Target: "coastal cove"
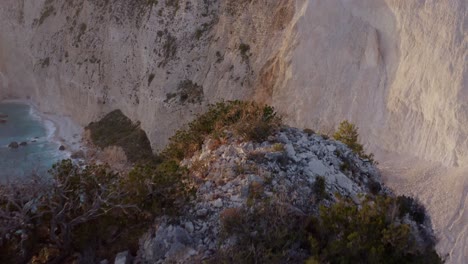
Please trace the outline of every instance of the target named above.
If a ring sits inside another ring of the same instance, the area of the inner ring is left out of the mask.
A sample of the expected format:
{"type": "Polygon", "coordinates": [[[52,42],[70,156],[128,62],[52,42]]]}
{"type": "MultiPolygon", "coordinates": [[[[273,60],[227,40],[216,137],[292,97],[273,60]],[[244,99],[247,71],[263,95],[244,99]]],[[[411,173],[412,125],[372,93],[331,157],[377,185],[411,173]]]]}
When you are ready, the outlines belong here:
{"type": "Polygon", "coordinates": [[[0,183],[16,181],[35,173],[42,175],[46,174],[53,164],[59,161],[70,157],[71,152],[80,148],[80,137],[82,128],[72,122],[69,118],[51,114],[40,113],[31,101],[9,100],[0,102],[0,144],[0,183]]]}

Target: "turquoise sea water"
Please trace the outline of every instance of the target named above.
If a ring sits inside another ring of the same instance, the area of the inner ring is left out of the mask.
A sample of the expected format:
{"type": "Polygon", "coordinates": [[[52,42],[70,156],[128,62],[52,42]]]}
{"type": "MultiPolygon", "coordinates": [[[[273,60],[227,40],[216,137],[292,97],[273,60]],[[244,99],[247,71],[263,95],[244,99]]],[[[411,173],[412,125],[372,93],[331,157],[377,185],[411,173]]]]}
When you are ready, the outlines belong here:
{"type": "Polygon", "coordinates": [[[6,120],[6,124],[0,121],[0,182],[5,182],[11,180],[16,180],[29,175],[34,172],[41,174],[45,174],[52,165],[63,157],[63,154],[58,151],[59,144],[51,140],[54,130],[53,124],[49,121],[43,121],[36,115],[31,107],[25,104],[7,102],[9,103],[0,103],[0,120],[6,120]],[[27,141],[27,146],[21,146],[14,150],[7,146],[14,141],[19,143],[27,141]],[[2,117],[2,115],[8,115],[8,117],[2,117]]]}

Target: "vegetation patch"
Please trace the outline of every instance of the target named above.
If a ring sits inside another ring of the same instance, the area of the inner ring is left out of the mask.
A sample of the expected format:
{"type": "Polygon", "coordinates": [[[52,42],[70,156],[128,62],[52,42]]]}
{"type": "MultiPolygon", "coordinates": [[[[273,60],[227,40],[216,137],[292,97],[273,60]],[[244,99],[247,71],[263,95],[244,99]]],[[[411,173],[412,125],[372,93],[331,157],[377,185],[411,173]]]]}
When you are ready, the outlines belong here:
{"type": "Polygon", "coordinates": [[[225,241],[230,238],[235,242],[235,246],[219,250],[209,263],[303,263],[308,255],[308,235],[306,229],[309,221],[308,217],[288,209],[281,205],[273,203],[264,202],[251,208],[236,208],[228,209],[222,212],[220,218],[222,229],[222,239],[225,241]],[[303,253],[294,255],[293,251],[303,253]],[[300,249],[296,251],[292,249],[300,249]]]}
{"type": "Polygon", "coordinates": [[[250,46],[248,44],[242,43],[239,46],[239,50],[242,58],[244,61],[248,60],[250,55],[250,46]]]}
{"type": "Polygon", "coordinates": [[[44,7],[38,20],[35,21],[37,24],[39,26],[43,24],[47,18],[54,14],[55,14],[55,8],[52,4],[52,2],[51,0],[47,0],[44,7]]]}
{"type": "Polygon", "coordinates": [[[85,23],[81,23],[79,27],[79,29],[78,34],[76,38],[76,42],[79,43],[82,41],[82,37],[85,33],[87,29],[87,25],[85,23]]]}
{"type": "Polygon", "coordinates": [[[169,61],[175,58],[177,51],[178,47],[177,46],[177,38],[173,36],[169,33],[165,31],[165,40],[162,49],[163,62],[162,60],[157,66],[162,67],[166,66],[169,61]]]}
{"type": "Polygon", "coordinates": [[[326,187],[326,182],[324,177],[322,176],[318,176],[315,181],[313,186],[313,190],[315,194],[318,201],[322,200],[327,198],[326,187]]]}
{"type": "Polygon", "coordinates": [[[311,256],[307,263],[443,263],[433,248],[435,244],[433,237],[428,239],[426,248],[416,242],[416,237],[420,236],[419,231],[414,229],[395,214],[398,210],[397,198],[379,196],[374,199],[366,198],[359,207],[350,200],[344,199],[328,208],[323,205],[320,209],[320,214],[318,218],[313,218],[309,229],[310,234],[311,256]]]}
{"type": "Polygon", "coordinates": [[[85,168],[81,168],[73,164],[69,159],[54,166],[50,172],[51,178],[43,178],[35,177],[29,182],[0,187],[0,263],[73,263],[73,252],[89,252],[102,258],[111,256],[119,251],[131,247],[130,243],[136,243],[141,233],[141,224],[144,218],[139,209],[133,204],[124,202],[124,198],[128,196],[128,190],[121,187],[119,175],[112,172],[105,166],[90,165],[85,168]],[[106,244],[110,241],[121,241],[114,244],[112,251],[106,244]],[[131,234],[125,231],[130,229],[134,230],[131,234]]]}
{"type": "Polygon", "coordinates": [[[42,58],[39,62],[39,63],[43,69],[44,68],[45,68],[49,66],[50,64],[50,58],[48,57],[43,59],[42,58]]]}
{"type": "Polygon", "coordinates": [[[399,212],[397,198],[382,196],[373,198],[366,198],[360,206],[347,199],[338,198],[338,202],[329,207],[321,206],[317,216],[303,214],[280,203],[266,202],[258,203],[251,208],[247,207],[227,209],[221,213],[220,220],[222,227],[222,242],[231,241],[229,247],[222,247],[209,262],[212,263],[351,263],[443,263],[434,249],[435,239],[425,235],[423,231],[406,224],[395,212],[399,212]],[[416,243],[416,238],[424,237],[426,246],[416,243]]]}
{"type": "Polygon", "coordinates": [[[190,80],[185,80],[180,82],[177,89],[177,93],[167,93],[165,102],[167,103],[177,101],[177,103],[184,105],[188,103],[191,104],[198,104],[203,101],[204,97],[203,87],[197,84],[190,80]]]}
{"type": "Polygon", "coordinates": [[[363,145],[359,143],[359,136],[357,127],[353,124],[346,120],[341,122],[337,130],[332,137],[336,140],[340,141],[348,146],[352,150],[362,158],[368,160],[373,163],[375,163],[373,157],[375,156],[371,153],[369,154],[365,154],[363,145]]]}
{"type": "Polygon", "coordinates": [[[270,135],[281,125],[281,119],[272,107],[268,106],[262,106],[252,102],[230,101],[228,102],[221,102],[210,106],[208,111],[204,114],[199,116],[184,129],[177,131],[174,136],[170,138],[170,142],[168,146],[161,154],[165,157],[179,161],[187,157],[191,157],[196,151],[200,150],[205,139],[209,136],[213,137],[218,140],[226,137],[226,130],[245,140],[261,141],[266,139],[270,135]]]}
{"type": "Polygon", "coordinates": [[[134,123],[119,110],[115,110],[108,114],[98,122],[92,122],[85,128],[90,131],[91,141],[97,146],[101,148],[105,148],[109,146],[120,146],[124,151],[129,161],[134,162],[142,161],[151,159],[153,155],[152,154],[151,146],[146,134],[140,127],[140,123],[134,123]]]}

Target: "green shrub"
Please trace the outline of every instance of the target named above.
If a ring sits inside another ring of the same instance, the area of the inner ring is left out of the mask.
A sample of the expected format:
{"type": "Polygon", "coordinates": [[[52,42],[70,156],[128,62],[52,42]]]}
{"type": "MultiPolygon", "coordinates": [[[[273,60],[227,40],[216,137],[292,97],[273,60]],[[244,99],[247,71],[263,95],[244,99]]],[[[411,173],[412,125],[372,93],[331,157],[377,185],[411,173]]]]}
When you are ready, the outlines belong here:
{"type": "Polygon", "coordinates": [[[307,251],[307,234],[306,229],[308,221],[307,217],[303,215],[298,215],[279,204],[269,203],[264,202],[250,208],[235,208],[227,209],[221,213],[222,236],[224,240],[233,237],[237,239],[234,247],[219,250],[209,263],[302,263],[305,259],[305,254],[294,254],[291,252],[296,252],[307,251]]]}
{"type": "Polygon", "coordinates": [[[221,247],[209,263],[351,263],[443,263],[435,251],[432,237],[424,236],[419,229],[415,229],[404,223],[398,213],[398,198],[382,196],[371,198],[365,198],[359,206],[350,199],[339,198],[338,202],[328,207],[321,205],[318,216],[303,214],[282,203],[266,202],[260,202],[248,207],[227,209],[220,213],[221,233],[221,243],[229,241],[230,247],[221,247]],[[432,240],[418,244],[416,237],[432,240]]]}
{"type": "Polygon", "coordinates": [[[177,89],[177,93],[171,93],[167,95],[166,102],[168,102],[172,100],[170,99],[177,97],[180,104],[190,103],[191,104],[200,104],[203,100],[204,96],[203,87],[197,84],[190,80],[185,80],[180,82],[177,89]]]}
{"type": "Polygon", "coordinates": [[[351,200],[342,200],[328,208],[321,206],[319,218],[314,219],[310,229],[311,233],[310,241],[312,249],[312,255],[311,259],[323,263],[423,263],[441,263],[441,260],[432,247],[420,249],[416,242],[415,237],[409,225],[402,223],[394,212],[397,210],[397,199],[389,197],[378,196],[375,200],[366,199],[358,208],[351,200]]]}
{"type": "Polygon", "coordinates": [[[77,167],[69,159],[55,165],[51,171],[51,178],[46,179],[35,177],[32,181],[3,187],[0,191],[0,241],[5,243],[0,243],[0,262],[5,263],[18,263],[25,262],[32,258],[41,259],[45,258],[48,264],[51,260],[61,264],[74,252],[82,252],[90,250],[94,252],[102,248],[106,241],[114,237],[122,239],[114,245],[116,252],[107,252],[112,254],[129,247],[128,240],[136,243],[138,238],[142,233],[134,232],[122,238],[123,230],[133,228],[142,224],[139,210],[135,205],[124,201],[130,192],[120,185],[120,177],[105,166],[90,165],[84,168],[77,167]]]}
{"type": "Polygon", "coordinates": [[[234,133],[234,135],[247,140],[261,141],[266,139],[281,123],[281,119],[276,113],[272,107],[258,105],[252,102],[231,101],[227,102],[221,102],[210,106],[207,112],[199,116],[193,121],[189,123],[187,128],[177,131],[174,136],[170,138],[170,142],[167,148],[162,152],[162,156],[168,159],[173,159],[178,161],[191,156],[200,149],[205,139],[209,136],[217,138],[223,138],[227,136],[224,132],[228,131],[234,133]]]}
{"type": "Polygon", "coordinates": [[[340,141],[348,146],[352,150],[362,158],[367,159],[373,163],[374,163],[373,154],[365,154],[363,145],[359,143],[359,136],[357,127],[353,124],[346,120],[340,123],[338,130],[334,133],[333,138],[336,140],[340,141]]]}
{"type": "Polygon", "coordinates": [[[356,126],[353,124],[345,120],[345,121],[341,122],[339,126],[338,131],[335,132],[333,136],[334,139],[342,142],[347,145],[350,149],[359,154],[363,153],[363,147],[359,142],[358,137],[359,137],[356,126]]]}
{"type": "Polygon", "coordinates": [[[176,214],[179,208],[185,204],[192,193],[192,189],[189,187],[186,169],[179,166],[177,161],[172,160],[165,160],[156,165],[148,164],[135,166],[126,178],[123,179],[122,186],[131,192],[127,202],[134,203],[140,208],[154,215],[163,214],[176,214]]]}
{"type": "Polygon", "coordinates": [[[313,190],[316,197],[319,201],[326,198],[327,196],[326,190],[325,187],[326,187],[325,178],[322,176],[318,176],[315,181],[313,185],[313,190]]]}
{"type": "Polygon", "coordinates": [[[41,12],[40,18],[37,20],[37,24],[40,26],[45,22],[47,18],[54,14],[55,12],[56,11],[54,6],[52,5],[50,0],[47,0],[45,4],[43,9],[41,12]]]}

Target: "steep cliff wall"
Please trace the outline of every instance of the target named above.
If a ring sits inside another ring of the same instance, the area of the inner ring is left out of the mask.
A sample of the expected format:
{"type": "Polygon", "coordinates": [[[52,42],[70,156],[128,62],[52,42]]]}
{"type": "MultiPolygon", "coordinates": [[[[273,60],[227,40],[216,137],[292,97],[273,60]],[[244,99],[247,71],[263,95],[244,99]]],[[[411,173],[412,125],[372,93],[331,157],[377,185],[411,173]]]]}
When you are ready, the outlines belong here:
{"type": "Polygon", "coordinates": [[[400,1],[396,0],[380,1],[348,1],[333,0],[329,1],[308,1],[305,12],[297,24],[298,44],[291,57],[289,74],[284,84],[277,87],[272,96],[273,103],[285,111],[295,125],[332,129],[340,119],[347,118],[359,124],[363,137],[371,147],[404,153],[431,160],[441,161],[449,165],[468,164],[467,118],[466,97],[468,90],[466,61],[468,40],[466,33],[466,4],[462,1],[400,1]]]}
{"type": "Polygon", "coordinates": [[[65,1],[8,0],[0,6],[1,33],[0,40],[0,70],[2,78],[1,97],[29,97],[38,102],[42,109],[70,115],[83,125],[118,107],[130,118],[142,121],[142,127],[147,131],[155,149],[162,147],[174,130],[187,122],[208,103],[221,99],[246,99],[251,97],[257,71],[282,44],[283,37],[292,33],[290,22],[294,14],[293,1],[225,1],[212,0],[198,1],[181,0],[167,1],[123,1],[101,1],[81,0],[65,1]]]}
{"type": "Polygon", "coordinates": [[[113,109],[120,108],[131,118],[141,120],[156,150],[164,145],[172,131],[188,121],[208,103],[221,99],[254,99],[276,105],[291,124],[330,131],[343,119],[347,118],[358,124],[368,146],[375,151],[379,148],[455,165],[468,163],[468,143],[467,66],[466,8],[464,1],[340,0],[224,1],[216,0],[194,1],[187,0],[161,1],[108,1],[6,0],[0,7],[0,74],[1,96],[32,97],[45,110],[68,114],[84,124],[113,109]]]}

